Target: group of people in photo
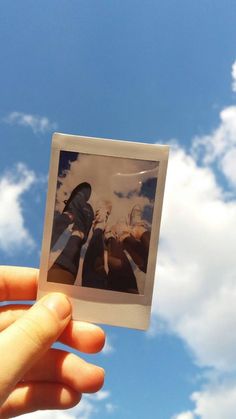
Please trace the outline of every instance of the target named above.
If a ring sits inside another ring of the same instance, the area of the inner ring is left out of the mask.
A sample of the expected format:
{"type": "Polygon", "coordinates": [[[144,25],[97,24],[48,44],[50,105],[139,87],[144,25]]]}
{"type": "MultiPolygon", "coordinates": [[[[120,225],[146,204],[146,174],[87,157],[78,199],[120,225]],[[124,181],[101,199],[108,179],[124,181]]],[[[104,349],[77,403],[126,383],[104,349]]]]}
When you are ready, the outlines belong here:
{"type": "Polygon", "coordinates": [[[54,217],[51,245],[51,250],[65,230],[72,225],[71,234],[65,246],[48,271],[47,281],[74,285],[78,274],[82,248],[87,242],[87,248],[84,257],[82,269],[82,286],[138,294],[139,292],[136,277],[132,265],[137,267],[146,274],[150,240],[150,228],[143,218],[140,205],[134,205],[127,217],[119,219],[115,224],[110,225],[109,218],[112,211],[112,204],[110,200],[101,200],[95,210],[89,202],[92,190],[91,185],[85,181],[74,188],[61,213],[54,217]],[[91,238],[88,240],[89,234],[91,238]]]}

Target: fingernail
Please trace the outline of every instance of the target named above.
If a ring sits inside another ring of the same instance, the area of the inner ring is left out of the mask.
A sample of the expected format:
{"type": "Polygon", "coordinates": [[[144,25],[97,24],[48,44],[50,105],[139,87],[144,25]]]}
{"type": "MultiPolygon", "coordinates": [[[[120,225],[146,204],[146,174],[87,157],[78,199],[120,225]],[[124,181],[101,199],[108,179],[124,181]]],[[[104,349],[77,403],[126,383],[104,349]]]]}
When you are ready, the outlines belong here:
{"type": "Polygon", "coordinates": [[[56,314],[59,319],[59,320],[63,320],[67,318],[71,313],[71,305],[67,297],[63,294],[57,293],[47,295],[42,302],[47,308],[55,314],[56,314]]]}

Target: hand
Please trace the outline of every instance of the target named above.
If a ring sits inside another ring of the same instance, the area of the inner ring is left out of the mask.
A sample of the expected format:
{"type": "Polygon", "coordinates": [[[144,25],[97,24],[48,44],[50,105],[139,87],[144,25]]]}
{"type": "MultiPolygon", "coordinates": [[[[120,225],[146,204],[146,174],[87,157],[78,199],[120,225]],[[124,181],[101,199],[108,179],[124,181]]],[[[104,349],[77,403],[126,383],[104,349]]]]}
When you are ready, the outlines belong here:
{"type": "MultiPolygon", "coordinates": [[[[0,417],[3,419],[38,410],[49,409],[65,409],[73,406],[78,403],[83,392],[96,392],[102,387],[104,380],[104,370],[84,361],[74,354],[65,351],[50,349],[52,343],[58,339],[65,344],[85,353],[95,353],[101,350],[104,344],[105,336],[101,328],[92,324],[83,322],[71,321],[71,306],[67,297],[60,293],[53,293],[44,297],[32,306],[10,305],[0,307],[0,417]]],[[[30,268],[0,267],[0,301],[32,300],[36,298],[38,270],[30,268]]]]}

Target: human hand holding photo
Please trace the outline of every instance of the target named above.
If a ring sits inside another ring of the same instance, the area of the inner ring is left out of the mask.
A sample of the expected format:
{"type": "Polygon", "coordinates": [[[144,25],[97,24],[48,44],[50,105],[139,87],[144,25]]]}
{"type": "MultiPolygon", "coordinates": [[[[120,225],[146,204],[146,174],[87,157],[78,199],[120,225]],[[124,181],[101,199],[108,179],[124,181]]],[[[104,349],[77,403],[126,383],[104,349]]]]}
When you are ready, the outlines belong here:
{"type": "MultiPolygon", "coordinates": [[[[41,299],[32,306],[14,304],[0,306],[0,415],[2,419],[12,417],[37,410],[52,409],[66,409],[72,407],[78,403],[83,393],[92,393],[97,391],[102,387],[104,380],[104,370],[81,359],[75,354],[57,349],[51,349],[51,345],[57,340],[84,353],[97,353],[103,348],[105,341],[105,334],[101,328],[93,324],[71,320],[71,305],[66,296],[60,293],[51,293],[41,299]]],[[[0,302],[23,300],[32,300],[36,299],[38,273],[37,269],[29,268],[7,267],[0,267],[0,302]]]]}

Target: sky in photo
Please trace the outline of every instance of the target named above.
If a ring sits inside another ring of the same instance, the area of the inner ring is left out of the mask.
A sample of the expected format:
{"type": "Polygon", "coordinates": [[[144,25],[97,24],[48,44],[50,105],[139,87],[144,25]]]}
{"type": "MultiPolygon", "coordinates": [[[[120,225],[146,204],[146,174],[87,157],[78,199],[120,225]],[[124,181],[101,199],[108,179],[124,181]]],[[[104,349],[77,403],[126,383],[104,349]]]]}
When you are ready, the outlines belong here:
{"type": "Polygon", "coordinates": [[[151,327],[148,332],[104,326],[108,339],[102,354],[84,357],[106,369],[106,381],[103,389],[95,395],[85,396],[77,407],[69,411],[37,413],[23,417],[52,419],[144,419],[235,419],[236,405],[236,266],[235,262],[236,234],[236,2],[232,0],[178,0],[96,0],[42,0],[38,2],[31,0],[0,0],[0,41],[1,49],[0,114],[1,147],[0,158],[0,264],[39,266],[44,217],[51,138],[53,131],[66,133],[152,143],[171,144],[171,149],[164,201],[151,327]]]}
{"type": "Polygon", "coordinates": [[[120,157],[112,157],[80,153],[71,160],[71,153],[66,151],[60,151],[59,166],[58,188],[56,194],[56,203],[55,210],[61,213],[64,209],[65,205],[64,201],[68,199],[74,188],[81,183],[88,182],[91,187],[91,195],[88,202],[92,205],[94,212],[95,212],[108,201],[112,206],[109,218],[109,224],[111,225],[123,218],[127,218],[135,204],[139,205],[145,214],[145,206],[153,207],[156,189],[156,181],[159,162],[124,158],[120,157]]]}

